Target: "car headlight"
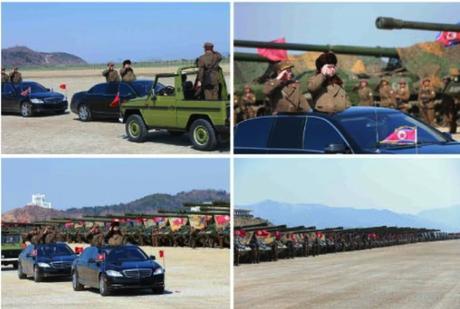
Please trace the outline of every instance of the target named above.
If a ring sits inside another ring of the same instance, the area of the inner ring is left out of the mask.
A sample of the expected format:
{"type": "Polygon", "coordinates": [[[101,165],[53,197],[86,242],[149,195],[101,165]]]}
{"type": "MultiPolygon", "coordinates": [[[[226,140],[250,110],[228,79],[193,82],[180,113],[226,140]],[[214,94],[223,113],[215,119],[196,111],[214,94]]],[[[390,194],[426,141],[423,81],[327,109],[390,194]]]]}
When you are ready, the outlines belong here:
{"type": "Polygon", "coordinates": [[[30,99],[31,104],[32,103],[38,104],[42,104],[45,102],[42,100],[37,98],[34,98],[30,99]]]}
{"type": "Polygon", "coordinates": [[[120,272],[113,270],[107,270],[106,273],[108,276],[115,277],[123,277],[123,276],[120,272]]]}
{"type": "Polygon", "coordinates": [[[67,101],[67,96],[64,96],[63,99],[63,101],[67,101]]]}
{"type": "Polygon", "coordinates": [[[48,263],[40,262],[37,264],[39,267],[45,268],[49,268],[50,266],[48,263]]]}
{"type": "Polygon", "coordinates": [[[154,272],[153,275],[160,275],[164,273],[164,271],[162,267],[157,268],[154,272]]]}

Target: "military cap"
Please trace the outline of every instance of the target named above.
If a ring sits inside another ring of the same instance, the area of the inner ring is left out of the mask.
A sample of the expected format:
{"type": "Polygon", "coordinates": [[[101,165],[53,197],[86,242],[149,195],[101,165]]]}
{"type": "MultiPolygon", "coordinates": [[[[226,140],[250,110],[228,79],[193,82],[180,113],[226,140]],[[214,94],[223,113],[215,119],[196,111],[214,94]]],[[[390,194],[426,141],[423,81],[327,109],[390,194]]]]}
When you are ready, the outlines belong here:
{"type": "Polygon", "coordinates": [[[113,62],[109,62],[108,61],[107,66],[114,66],[114,63],[113,62]]]}
{"type": "Polygon", "coordinates": [[[123,66],[125,66],[127,64],[131,65],[131,63],[132,65],[131,60],[128,59],[123,61],[123,66]]]}
{"type": "Polygon", "coordinates": [[[400,79],[399,84],[407,84],[406,80],[404,79],[400,79]]]}
{"type": "Polygon", "coordinates": [[[280,62],[276,65],[276,68],[279,73],[280,72],[284,70],[290,69],[294,67],[294,66],[291,62],[287,61],[282,61],[280,62]]]}
{"type": "Polygon", "coordinates": [[[204,44],[204,48],[213,48],[214,47],[213,43],[209,42],[205,42],[204,44]]]}
{"type": "Polygon", "coordinates": [[[337,63],[337,58],[335,54],[331,52],[327,52],[323,53],[316,59],[315,64],[318,72],[320,72],[322,67],[327,64],[331,64],[336,65],[337,63]]]}

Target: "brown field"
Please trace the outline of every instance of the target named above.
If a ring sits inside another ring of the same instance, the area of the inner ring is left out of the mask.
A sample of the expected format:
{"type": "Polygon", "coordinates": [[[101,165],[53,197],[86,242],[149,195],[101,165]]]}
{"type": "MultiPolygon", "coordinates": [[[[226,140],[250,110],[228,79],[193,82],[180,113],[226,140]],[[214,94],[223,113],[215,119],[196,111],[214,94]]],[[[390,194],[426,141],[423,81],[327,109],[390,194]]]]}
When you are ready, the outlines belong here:
{"type": "Polygon", "coordinates": [[[431,308],[459,308],[460,300],[460,270],[459,266],[460,240],[452,240],[413,244],[360,251],[322,255],[316,257],[298,258],[291,260],[282,260],[254,265],[242,265],[235,268],[234,290],[235,308],[364,308],[412,308],[416,309],[431,308]]]}
{"type": "Polygon", "coordinates": [[[230,288],[229,249],[216,249],[202,248],[198,249],[184,248],[174,248],[168,247],[162,248],[142,247],[146,253],[156,255],[159,263],[163,264],[162,260],[158,258],[158,250],[164,250],[166,259],[166,292],[162,295],[155,295],[147,291],[121,291],[113,296],[105,297],[100,296],[97,289],[86,289],[80,292],[73,292],[71,281],[66,279],[52,280],[36,283],[32,279],[18,280],[16,271],[6,268],[2,270],[2,308],[34,308],[38,309],[55,308],[136,308],[136,309],[157,307],[166,308],[230,308],[230,288]]]}
{"type": "MultiPolygon", "coordinates": [[[[166,131],[155,131],[151,132],[147,141],[140,144],[129,142],[126,138],[124,125],[118,122],[98,121],[84,123],[79,121],[77,115],[70,112],[63,115],[44,115],[28,118],[23,118],[18,115],[2,115],[2,153],[7,154],[203,154],[203,152],[193,149],[187,136],[170,136],[166,131]]],[[[32,70],[23,72],[23,80],[33,80],[64,94],[68,97],[69,103],[73,94],[80,91],[88,90],[91,86],[105,81],[100,70],[84,69],[74,69],[72,70],[32,70]],[[67,90],[63,91],[58,88],[61,83],[67,84],[67,90]]],[[[178,67],[134,67],[138,79],[152,79],[155,74],[176,71],[178,67]]],[[[226,63],[223,67],[226,77],[226,81],[229,86],[229,67],[226,63]]],[[[223,147],[211,153],[228,153],[228,147],[223,147]]]]}

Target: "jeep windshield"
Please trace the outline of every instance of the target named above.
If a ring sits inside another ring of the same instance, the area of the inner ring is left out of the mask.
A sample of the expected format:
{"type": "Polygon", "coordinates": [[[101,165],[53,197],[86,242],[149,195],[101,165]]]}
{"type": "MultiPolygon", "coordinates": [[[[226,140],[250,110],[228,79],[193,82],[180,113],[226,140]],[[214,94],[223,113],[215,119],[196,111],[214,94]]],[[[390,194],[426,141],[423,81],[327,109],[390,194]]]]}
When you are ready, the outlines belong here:
{"type": "Polygon", "coordinates": [[[63,244],[43,244],[45,245],[40,245],[38,248],[38,255],[41,256],[51,257],[60,256],[64,256],[73,255],[74,253],[67,245],[63,244]]]}
{"type": "Polygon", "coordinates": [[[118,247],[120,248],[115,248],[111,249],[108,255],[107,260],[109,262],[115,264],[120,264],[124,262],[130,262],[145,261],[149,259],[148,257],[143,251],[136,247],[118,247]]]}
{"type": "Polygon", "coordinates": [[[374,152],[379,148],[410,147],[414,147],[416,142],[418,145],[427,144],[440,144],[450,142],[447,138],[432,128],[425,124],[405,114],[397,112],[378,112],[373,113],[354,115],[348,115],[337,119],[362,150],[374,152]],[[416,131],[416,135],[412,143],[405,140],[392,142],[392,134],[397,134],[396,130],[402,128],[411,128],[416,131]]]}

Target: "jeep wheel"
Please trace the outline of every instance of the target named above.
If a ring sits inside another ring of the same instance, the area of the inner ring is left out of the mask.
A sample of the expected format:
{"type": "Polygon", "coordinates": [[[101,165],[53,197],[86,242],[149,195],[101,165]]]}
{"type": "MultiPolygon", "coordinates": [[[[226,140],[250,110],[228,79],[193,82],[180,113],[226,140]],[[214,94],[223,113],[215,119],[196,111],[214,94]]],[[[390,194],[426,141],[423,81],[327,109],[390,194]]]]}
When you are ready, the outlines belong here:
{"type": "Polygon", "coordinates": [[[32,106],[31,104],[27,102],[23,102],[22,104],[21,102],[20,110],[21,116],[25,117],[29,117],[32,116],[33,112],[32,111],[32,106]]]}
{"type": "Polygon", "coordinates": [[[126,133],[130,141],[139,143],[145,141],[148,131],[143,119],[140,115],[136,114],[131,114],[128,118],[126,122],[126,133]]]}
{"type": "Polygon", "coordinates": [[[35,265],[34,270],[33,277],[35,282],[41,282],[43,280],[42,275],[40,272],[38,267],[36,266],[35,265]]]}
{"type": "Polygon", "coordinates": [[[110,295],[110,291],[111,292],[106,282],[105,277],[104,275],[101,275],[99,281],[99,285],[100,295],[102,296],[106,296],[110,295]]]}
{"type": "Polygon", "coordinates": [[[91,112],[89,108],[86,104],[81,104],[78,109],[78,113],[79,117],[80,120],[86,122],[91,120],[91,112]]]}
{"type": "Polygon", "coordinates": [[[211,150],[215,148],[217,144],[216,134],[213,127],[210,122],[204,119],[196,119],[192,124],[190,130],[190,138],[193,145],[195,149],[202,150],[211,150]]]}
{"type": "Polygon", "coordinates": [[[78,276],[78,274],[76,270],[72,273],[72,286],[74,291],[82,291],[84,287],[79,281],[78,276]]]}
{"type": "Polygon", "coordinates": [[[17,272],[19,280],[20,279],[25,279],[26,277],[26,276],[23,272],[21,264],[19,264],[18,267],[17,272]]]}

